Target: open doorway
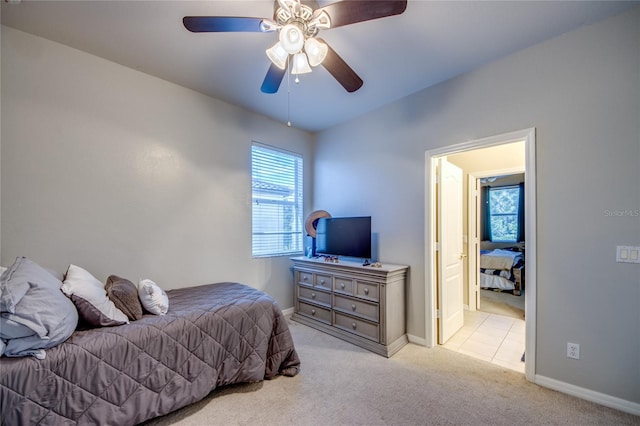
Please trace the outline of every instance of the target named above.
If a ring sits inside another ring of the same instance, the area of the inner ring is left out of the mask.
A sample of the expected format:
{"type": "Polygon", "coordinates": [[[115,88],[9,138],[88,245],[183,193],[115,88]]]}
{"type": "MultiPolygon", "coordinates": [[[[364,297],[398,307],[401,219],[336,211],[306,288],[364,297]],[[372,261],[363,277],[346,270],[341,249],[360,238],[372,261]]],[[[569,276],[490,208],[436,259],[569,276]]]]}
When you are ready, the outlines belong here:
{"type": "MultiPolygon", "coordinates": [[[[535,128],[468,142],[426,152],[426,209],[428,220],[426,228],[426,318],[426,333],[427,347],[443,342],[442,338],[454,335],[459,324],[447,321],[447,311],[452,304],[451,297],[465,309],[465,314],[475,312],[482,303],[479,271],[481,243],[479,220],[480,215],[477,189],[482,179],[524,172],[524,208],[526,220],[524,226],[527,238],[522,245],[522,251],[527,253],[527,267],[521,279],[527,283],[525,305],[526,325],[523,324],[526,355],[525,373],[528,380],[533,380],[535,368],[535,128]],[[460,283],[463,295],[460,301],[455,290],[440,287],[441,272],[450,262],[443,264],[442,261],[447,259],[447,251],[442,252],[443,244],[445,248],[449,247],[447,233],[443,233],[437,218],[447,215],[442,208],[440,187],[437,183],[440,178],[436,172],[443,159],[463,166],[468,179],[463,179],[466,186],[464,212],[471,212],[466,219],[462,244],[463,250],[459,253],[466,270],[460,283]],[[509,152],[510,149],[520,153],[520,164],[507,164],[509,159],[517,155],[509,152]],[[482,151],[486,154],[495,151],[496,155],[484,157],[491,159],[478,162],[477,154],[482,151]],[[464,166],[464,156],[472,159],[473,167],[464,166]]],[[[519,297],[513,295],[512,288],[510,297],[519,297]]]]}
{"type": "Polygon", "coordinates": [[[466,223],[465,238],[468,254],[468,261],[465,265],[465,303],[468,310],[481,310],[524,319],[526,242],[524,200],[525,172],[525,152],[524,141],[494,147],[474,150],[448,156],[448,160],[462,168],[468,177],[465,192],[464,218],[466,223]],[[510,166],[495,169],[494,157],[500,157],[503,164],[510,166]],[[498,303],[505,306],[491,306],[498,303]]]}

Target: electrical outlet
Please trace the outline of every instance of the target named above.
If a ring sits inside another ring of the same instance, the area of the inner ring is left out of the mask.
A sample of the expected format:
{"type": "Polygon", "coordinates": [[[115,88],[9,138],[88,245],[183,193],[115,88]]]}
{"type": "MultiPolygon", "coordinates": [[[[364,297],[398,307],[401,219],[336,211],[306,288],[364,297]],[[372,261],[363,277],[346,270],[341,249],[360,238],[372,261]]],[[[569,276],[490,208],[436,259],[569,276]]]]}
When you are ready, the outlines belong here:
{"type": "Polygon", "coordinates": [[[575,359],[579,359],[580,355],[580,345],[576,343],[567,342],[567,357],[570,358],[575,359]]]}

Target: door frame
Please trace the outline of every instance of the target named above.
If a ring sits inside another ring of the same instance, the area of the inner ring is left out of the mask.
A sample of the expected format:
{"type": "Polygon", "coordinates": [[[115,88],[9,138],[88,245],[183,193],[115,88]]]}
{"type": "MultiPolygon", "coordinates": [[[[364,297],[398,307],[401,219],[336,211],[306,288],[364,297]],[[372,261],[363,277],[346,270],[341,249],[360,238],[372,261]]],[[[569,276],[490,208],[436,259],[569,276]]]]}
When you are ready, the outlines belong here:
{"type": "Polygon", "coordinates": [[[526,321],[525,332],[525,349],[526,353],[525,374],[527,380],[534,381],[535,370],[536,314],[537,291],[536,286],[536,158],[536,128],[525,129],[426,151],[425,156],[425,231],[425,343],[427,347],[437,347],[437,313],[436,304],[437,300],[436,237],[437,233],[436,224],[436,165],[438,157],[484,148],[512,143],[521,141],[525,141],[525,224],[527,263],[525,271],[527,286],[525,304],[526,321]]]}

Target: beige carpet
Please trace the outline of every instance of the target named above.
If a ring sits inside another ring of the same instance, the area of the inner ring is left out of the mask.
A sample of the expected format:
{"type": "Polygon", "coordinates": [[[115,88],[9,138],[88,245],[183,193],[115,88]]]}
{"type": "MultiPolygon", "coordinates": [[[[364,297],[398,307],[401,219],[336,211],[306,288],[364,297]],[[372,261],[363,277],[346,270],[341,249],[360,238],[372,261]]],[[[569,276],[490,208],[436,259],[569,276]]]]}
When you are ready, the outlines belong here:
{"type": "Polygon", "coordinates": [[[302,363],[302,370],[295,378],[281,377],[260,383],[237,385],[216,390],[203,401],[161,418],[150,421],[149,425],[425,425],[640,425],[640,418],[537,386],[526,381],[522,374],[442,348],[427,349],[410,343],[392,358],[387,359],[298,323],[289,322],[302,363]]]}

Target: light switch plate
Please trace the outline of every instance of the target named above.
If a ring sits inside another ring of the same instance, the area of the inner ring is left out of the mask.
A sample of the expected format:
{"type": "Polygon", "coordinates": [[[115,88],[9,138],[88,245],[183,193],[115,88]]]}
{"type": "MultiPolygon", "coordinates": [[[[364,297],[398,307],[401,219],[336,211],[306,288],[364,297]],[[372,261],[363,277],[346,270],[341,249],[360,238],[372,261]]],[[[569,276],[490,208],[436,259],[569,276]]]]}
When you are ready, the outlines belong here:
{"type": "Polygon", "coordinates": [[[623,263],[640,263],[640,247],[636,246],[617,246],[616,255],[616,262],[623,263]]]}

